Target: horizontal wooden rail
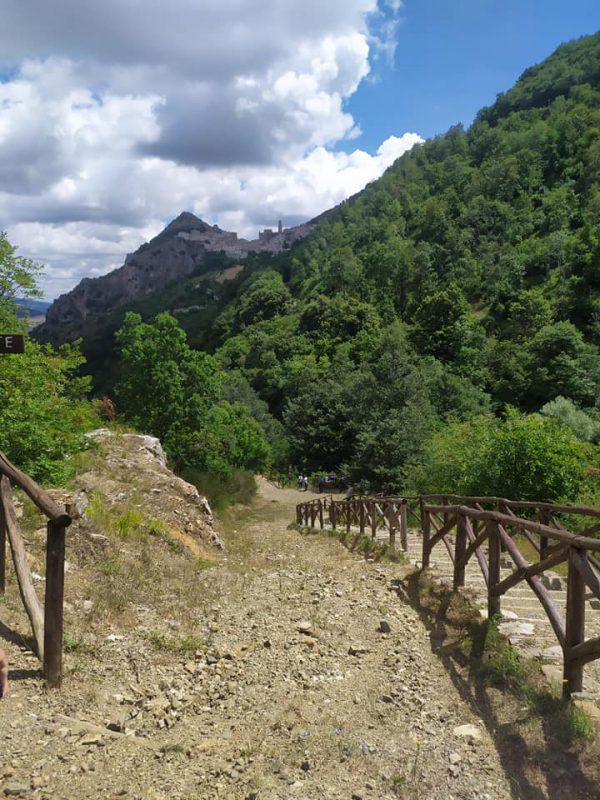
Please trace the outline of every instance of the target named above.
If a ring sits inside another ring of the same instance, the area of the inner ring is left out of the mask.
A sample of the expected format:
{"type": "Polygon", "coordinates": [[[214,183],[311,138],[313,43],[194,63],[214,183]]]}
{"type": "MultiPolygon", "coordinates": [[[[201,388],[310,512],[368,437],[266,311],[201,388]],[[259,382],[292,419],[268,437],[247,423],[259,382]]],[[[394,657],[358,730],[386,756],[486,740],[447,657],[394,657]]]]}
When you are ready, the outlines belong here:
{"type": "Polygon", "coordinates": [[[596,552],[600,552],[600,540],[594,539],[542,524],[529,519],[524,519],[492,511],[481,511],[465,506],[427,506],[423,507],[428,511],[434,513],[457,513],[468,516],[473,519],[492,520],[498,523],[512,526],[521,530],[534,531],[539,534],[579,547],[596,552]]]}
{"type": "Polygon", "coordinates": [[[374,539],[380,531],[388,533],[390,543],[395,546],[397,529],[401,532],[402,549],[407,550],[408,519],[416,520],[422,539],[422,569],[429,566],[432,551],[442,542],[447,548],[453,565],[453,584],[455,591],[465,584],[465,567],[475,555],[487,586],[489,618],[501,612],[501,596],[520,583],[527,583],[543,608],[563,651],[563,691],[567,697],[583,688],[583,664],[600,657],[600,637],[585,640],[586,592],[600,600],[600,559],[593,554],[600,554],[600,541],[586,534],[600,532],[600,509],[583,506],[570,506],[542,502],[511,500],[499,497],[475,497],[446,494],[393,497],[350,498],[342,501],[318,499],[299,504],[296,511],[297,523],[314,528],[317,520],[323,528],[325,514],[332,529],[342,525],[349,531],[354,526],[363,534],[367,528],[374,539]],[[541,578],[544,572],[562,563],[567,563],[567,603],[564,618],[541,578]],[[570,532],[555,518],[561,514],[597,518],[595,522],[581,533],[570,532]],[[531,564],[519,549],[517,534],[524,537],[536,555],[531,564]],[[503,550],[514,564],[512,573],[501,579],[501,554],[503,550]],[[517,516],[517,510],[525,510],[525,516],[517,516]]]}
{"type": "MultiPolygon", "coordinates": [[[[545,502],[516,500],[512,500],[500,497],[484,496],[464,496],[448,494],[449,495],[428,495],[408,496],[401,498],[405,500],[414,500],[426,502],[430,500],[440,500],[444,501],[453,500],[460,500],[462,505],[470,503],[483,503],[497,506],[504,505],[510,508],[523,508],[548,510],[557,513],[565,513],[586,516],[592,516],[600,519],[600,509],[594,507],[562,505],[545,502]]],[[[390,497],[389,500],[396,499],[400,499],[390,497]]]]}
{"type": "Polygon", "coordinates": [[[67,527],[71,524],[71,517],[62,509],[55,502],[35,481],[12,464],[3,453],[0,453],[0,474],[4,475],[14,484],[20,487],[30,498],[42,513],[51,521],[57,525],[67,527]]]}

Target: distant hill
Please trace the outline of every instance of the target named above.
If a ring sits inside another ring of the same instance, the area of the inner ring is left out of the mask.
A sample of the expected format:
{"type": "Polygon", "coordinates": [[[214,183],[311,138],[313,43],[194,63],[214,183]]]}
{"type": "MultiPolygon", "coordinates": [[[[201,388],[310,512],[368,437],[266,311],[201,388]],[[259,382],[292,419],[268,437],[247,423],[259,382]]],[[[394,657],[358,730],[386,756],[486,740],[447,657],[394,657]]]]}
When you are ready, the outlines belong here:
{"type": "Polygon", "coordinates": [[[51,302],[27,298],[16,298],[18,317],[22,318],[28,315],[32,317],[43,317],[51,306],[51,302]]]}

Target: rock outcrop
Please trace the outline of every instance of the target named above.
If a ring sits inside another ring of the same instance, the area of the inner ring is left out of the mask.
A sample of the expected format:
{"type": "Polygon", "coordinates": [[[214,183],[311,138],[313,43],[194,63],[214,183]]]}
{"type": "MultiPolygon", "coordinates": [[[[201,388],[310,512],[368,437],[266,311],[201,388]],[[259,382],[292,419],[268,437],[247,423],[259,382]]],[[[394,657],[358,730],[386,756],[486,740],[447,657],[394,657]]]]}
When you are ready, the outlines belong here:
{"type": "Polygon", "coordinates": [[[210,225],[188,212],[183,212],[156,237],[127,256],[122,267],[98,278],[84,278],[74,289],[58,298],[48,310],[45,322],[36,329],[36,338],[56,345],[71,341],[94,332],[104,315],[123,307],[176,281],[204,271],[209,268],[206,263],[208,254],[221,253],[233,260],[245,259],[250,252],[278,253],[290,247],[294,242],[310,233],[314,226],[312,222],[286,229],[261,232],[256,240],[241,239],[235,234],[210,225]]]}
{"type": "Polygon", "coordinates": [[[159,440],[152,436],[132,434],[115,434],[107,429],[100,429],[87,435],[98,444],[100,457],[93,460],[91,469],[78,475],[73,481],[75,491],[51,490],[57,500],[68,507],[74,519],[73,532],[80,532],[84,539],[87,534],[86,521],[91,497],[101,497],[104,508],[116,510],[138,509],[147,518],[159,522],[170,539],[175,539],[195,556],[209,555],[211,548],[222,549],[223,545],[214,525],[212,513],[206,498],[200,495],[196,487],[178,477],[168,468],[165,455],[159,440]]]}

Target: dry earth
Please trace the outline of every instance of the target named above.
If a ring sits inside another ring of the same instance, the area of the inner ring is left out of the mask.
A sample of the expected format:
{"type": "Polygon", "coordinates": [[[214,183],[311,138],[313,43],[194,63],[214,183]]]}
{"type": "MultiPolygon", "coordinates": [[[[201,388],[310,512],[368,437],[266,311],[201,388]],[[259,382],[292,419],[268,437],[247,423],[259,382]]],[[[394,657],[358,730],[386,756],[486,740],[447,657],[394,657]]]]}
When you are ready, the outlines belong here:
{"type": "Polygon", "coordinates": [[[45,691],[35,659],[19,644],[27,626],[18,605],[14,581],[0,607],[0,638],[12,662],[12,692],[0,705],[0,786],[5,796],[74,800],[105,798],[302,800],[394,800],[502,800],[512,798],[596,797],[550,787],[523,783],[521,756],[500,746],[489,714],[481,716],[449,673],[417,611],[392,588],[403,567],[370,563],[325,535],[305,536],[287,528],[301,493],[277,489],[263,480],[253,507],[235,510],[219,523],[226,550],[212,567],[157,536],[114,540],[102,550],[89,551],[71,542],[67,594],[69,604],[65,682],[62,691],[45,691]]]}

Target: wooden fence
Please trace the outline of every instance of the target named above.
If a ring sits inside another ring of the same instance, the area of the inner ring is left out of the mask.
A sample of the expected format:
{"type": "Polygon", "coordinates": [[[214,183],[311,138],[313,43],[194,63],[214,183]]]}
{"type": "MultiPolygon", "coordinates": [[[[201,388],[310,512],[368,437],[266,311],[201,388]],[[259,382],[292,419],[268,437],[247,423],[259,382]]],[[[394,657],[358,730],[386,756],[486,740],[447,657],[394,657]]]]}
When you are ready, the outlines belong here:
{"type": "Polygon", "coordinates": [[[62,679],[64,571],[66,529],[72,520],[37,483],[10,463],[4,455],[0,452],[0,594],[4,594],[6,579],[6,541],[9,540],[21,597],[30,620],[37,653],[43,664],[43,672],[49,687],[56,688],[60,686],[62,679]],[[36,594],[27,562],[25,550],[12,497],[11,482],[22,489],[47,518],[45,603],[43,610],[36,594]]]}
{"type": "Polygon", "coordinates": [[[336,501],[330,498],[318,499],[297,505],[297,524],[310,527],[354,528],[375,538],[378,531],[386,531],[392,546],[396,546],[396,534],[400,534],[400,546],[406,551],[410,521],[416,524],[422,536],[422,568],[428,568],[434,547],[445,546],[453,565],[453,590],[464,586],[466,565],[475,556],[486,585],[489,618],[500,613],[502,595],[523,581],[527,583],[541,604],[563,651],[563,692],[566,697],[583,689],[583,669],[585,664],[600,657],[600,636],[585,639],[586,593],[600,600],[600,540],[592,537],[600,531],[600,509],[524,501],[515,501],[494,497],[467,497],[452,495],[425,495],[401,497],[364,498],[336,501]],[[542,573],[565,562],[567,569],[566,611],[564,617],[541,580],[542,573]],[[501,580],[500,561],[502,551],[512,560],[512,573],[501,580]],[[569,532],[560,522],[567,515],[584,527],[580,533],[569,532]],[[536,554],[532,561],[524,556],[522,543],[527,543],[527,550],[536,554]]]}

